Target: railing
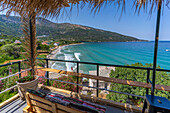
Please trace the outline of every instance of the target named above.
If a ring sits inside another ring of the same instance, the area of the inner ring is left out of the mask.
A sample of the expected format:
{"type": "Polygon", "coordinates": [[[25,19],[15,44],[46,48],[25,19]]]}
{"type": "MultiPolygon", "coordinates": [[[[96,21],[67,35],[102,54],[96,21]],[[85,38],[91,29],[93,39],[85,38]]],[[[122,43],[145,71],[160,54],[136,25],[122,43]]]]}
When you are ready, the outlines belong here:
{"type": "MultiPolygon", "coordinates": [[[[136,69],[147,70],[147,77],[146,81],[149,85],[149,83],[153,85],[155,85],[151,82],[150,77],[150,71],[154,69],[147,67],[137,67],[133,66],[117,65],[110,64],[96,63],[87,62],[73,61],[64,60],[52,59],[42,58],[38,58],[36,59],[42,60],[46,60],[46,65],[47,69],[49,67],[48,65],[48,61],[54,61],[63,62],[67,62],[76,63],[77,65],[77,73],[79,73],[79,64],[87,64],[96,65],[97,71],[97,76],[99,76],[99,66],[111,66],[118,67],[127,68],[136,69]]],[[[79,83],[79,76],[77,76],[77,82],[75,83],[68,82],[54,79],[50,79],[49,76],[49,72],[47,71],[46,77],[47,81],[47,85],[49,85],[49,80],[53,80],[61,82],[66,83],[77,85],[77,93],[79,93],[79,86],[82,86],[96,89],[96,95],[98,98],[99,90],[103,90],[107,91],[112,92],[123,94],[131,96],[139,97],[140,98],[144,98],[144,96],[136,95],[123,92],[121,92],[105,89],[107,88],[99,88],[99,80],[97,80],[97,85],[96,87],[88,86],[80,84],[79,83]]],[[[156,71],[159,71],[170,72],[170,70],[164,69],[156,69],[156,71]]],[[[149,88],[146,88],[146,94],[150,93],[149,92],[149,88]]]]}
{"type": "MultiPolygon", "coordinates": [[[[149,80],[150,76],[150,71],[154,69],[147,67],[136,67],[132,66],[116,65],[110,64],[96,63],[86,62],[74,61],[62,60],[54,59],[40,58],[36,58],[39,60],[45,60],[46,62],[46,68],[49,68],[49,63],[47,62],[51,61],[66,62],[76,63],[77,65],[77,71],[75,72],[79,73],[79,64],[87,64],[96,65],[97,71],[97,77],[99,77],[99,66],[110,66],[126,68],[137,69],[146,70],[147,72],[147,77],[146,82],[151,84],[153,85],[150,79],[149,80]]],[[[77,86],[77,93],[79,93],[79,86],[88,87],[88,88],[92,88],[96,89],[96,97],[100,96],[97,94],[99,94],[99,90],[103,90],[111,92],[123,94],[131,96],[139,97],[140,98],[144,98],[144,96],[137,95],[123,92],[115,91],[104,88],[99,88],[99,80],[102,80],[100,79],[95,79],[97,80],[97,84],[96,87],[83,85],[81,84],[79,84],[79,76],[77,76],[77,80],[76,83],[69,82],[65,81],[57,80],[58,79],[53,79],[49,78],[49,71],[47,71],[45,76],[47,80],[47,85],[49,85],[49,80],[59,81],[60,82],[72,84],[77,86]]],[[[21,77],[21,73],[23,73],[23,72],[31,70],[32,69],[26,69],[28,70],[21,71],[21,61],[17,61],[19,62],[14,62],[6,64],[0,65],[0,67],[9,66],[9,65],[18,64],[18,73],[13,74],[0,79],[1,80],[3,80],[16,75],[19,74],[19,77],[21,77]]],[[[16,87],[16,86],[17,85],[13,86],[4,90],[1,92],[0,93],[1,94],[16,87]]],[[[170,72],[170,70],[164,69],[155,69],[158,71],[170,72]]],[[[146,88],[146,94],[150,93],[149,92],[149,88],[146,88]]]]}
{"type": "MultiPolygon", "coordinates": [[[[14,74],[12,74],[8,76],[1,78],[0,77],[0,81],[4,80],[11,77],[15,76],[19,74],[19,78],[21,78],[21,73],[31,70],[32,69],[27,69],[23,71],[21,71],[21,63],[25,61],[26,61],[28,60],[25,60],[21,61],[13,62],[1,65],[0,64],[0,68],[3,67],[10,66],[11,65],[18,64],[18,72],[14,74]]],[[[18,86],[16,85],[13,86],[2,91],[0,93],[1,94],[5,92],[15,88],[16,87],[18,86]]]]}

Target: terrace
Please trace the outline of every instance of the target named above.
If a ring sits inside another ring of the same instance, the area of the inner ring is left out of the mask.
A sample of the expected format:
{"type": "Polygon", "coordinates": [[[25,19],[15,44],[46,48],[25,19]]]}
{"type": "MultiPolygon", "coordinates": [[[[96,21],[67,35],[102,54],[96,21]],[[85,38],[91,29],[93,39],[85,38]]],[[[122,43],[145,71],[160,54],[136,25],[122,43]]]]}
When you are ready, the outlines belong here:
{"type": "MultiPolygon", "coordinates": [[[[131,94],[129,93],[124,92],[114,91],[113,90],[99,87],[99,81],[102,81],[106,83],[114,83],[131,86],[137,87],[141,87],[145,89],[146,89],[146,94],[149,94],[149,89],[151,89],[152,85],[152,83],[150,79],[150,73],[153,69],[152,68],[140,67],[127,66],[119,65],[105,64],[95,63],[85,62],[73,61],[69,61],[53,59],[50,59],[36,58],[40,61],[46,61],[46,65],[45,67],[41,67],[39,66],[35,68],[38,70],[45,71],[46,73],[44,77],[47,81],[46,80],[46,85],[39,84],[40,89],[49,89],[53,92],[55,92],[64,95],[68,95],[70,94],[75,95],[79,95],[79,97],[83,100],[85,100],[92,103],[99,103],[106,108],[106,113],[111,113],[114,109],[117,113],[130,112],[141,112],[142,108],[126,103],[115,102],[102,97],[99,92],[100,91],[105,91],[112,92],[139,98],[144,98],[144,96],[131,94]],[[140,70],[145,70],[147,74],[146,81],[145,83],[141,82],[134,81],[128,80],[123,80],[115,78],[105,77],[99,76],[100,69],[99,67],[102,66],[117,67],[126,68],[140,70]],[[50,61],[62,62],[66,62],[75,63],[77,66],[77,71],[75,72],[70,72],[62,70],[53,69],[49,68],[48,64],[49,64],[50,61]],[[70,91],[54,87],[50,84],[50,81],[55,81],[69,84],[76,85],[76,91],[70,91]],[[96,75],[92,75],[81,73],[79,73],[79,68],[80,64],[92,65],[96,66],[96,75]],[[77,81],[73,83],[74,82],[71,82],[59,80],[54,77],[53,78],[49,77],[49,72],[52,72],[58,74],[62,74],[62,76],[75,76],[77,81]],[[86,95],[88,94],[83,94],[79,87],[84,87],[91,88],[96,90],[96,95],[92,96],[86,95]],[[80,83],[80,78],[85,78],[92,79],[96,80],[96,86],[91,86],[80,83]]],[[[0,111],[3,112],[14,112],[19,113],[17,112],[22,112],[22,109],[27,105],[25,101],[20,100],[18,94],[16,94],[16,95],[0,104],[0,108],[1,107],[0,111]]],[[[0,67],[3,67],[13,65],[18,65],[18,72],[0,79],[2,81],[6,79],[12,78],[16,76],[22,77],[22,73],[26,73],[24,72],[32,70],[30,69],[22,69],[25,71],[21,71],[21,66],[21,64],[25,62],[26,61],[17,61],[19,62],[7,63],[9,64],[0,65],[0,67]]],[[[158,90],[170,92],[170,86],[160,85],[155,85],[155,89],[158,90]]],[[[0,92],[0,94],[2,94],[8,91],[12,91],[12,89],[16,89],[17,85],[16,85],[9,87],[0,92]]],[[[157,69],[157,71],[162,72],[170,72],[170,70],[161,69],[157,69]]]]}
{"type": "MultiPolygon", "coordinates": [[[[21,78],[23,73],[27,76],[30,71],[35,75],[43,76],[46,85],[40,84],[37,86],[45,92],[49,91],[58,93],[62,95],[69,96],[80,99],[84,102],[85,101],[91,103],[91,105],[98,104],[106,108],[107,113],[115,112],[119,113],[126,112],[156,112],[155,110],[163,112],[169,112],[170,108],[168,105],[169,101],[165,100],[165,98],[155,97],[156,93],[153,91],[159,90],[166,94],[168,94],[170,90],[170,86],[163,85],[157,84],[155,85],[156,72],[163,72],[168,73],[170,70],[160,69],[156,69],[157,59],[157,52],[159,32],[160,17],[162,1],[160,0],[152,4],[156,4],[158,11],[156,32],[155,39],[155,46],[154,57],[153,68],[139,67],[108,64],[93,63],[89,62],[69,61],[54,59],[43,59],[37,58],[38,60],[42,60],[46,62],[46,67],[40,67],[37,65],[35,65],[36,48],[35,43],[36,45],[35,39],[36,35],[36,16],[39,15],[46,17],[50,16],[58,16],[62,8],[68,7],[72,4],[79,4],[79,0],[75,1],[69,0],[69,3],[64,1],[51,1],[41,2],[37,3],[37,0],[32,0],[30,4],[29,1],[23,2],[19,2],[10,0],[11,1],[6,1],[1,4],[6,8],[11,7],[10,11],[14,11],[18,13],[23,17],[29,17],[29,28],[25,28],[28,26],[24,26],[24,31],[26,36],[24,41],[28,41],[26,45],[29,47],[30,51],[26,51],[31,54],[29,58],[31,65],[28,67],[24,67],[24,61],[13,62],[8,64],[0,65],[0,68],[5,68],[1,70],[5,70],[6,66],[13,66],[17,71],[13,74],[9,74],[9,76],[5,76],[2,78],[0,78],[1,84],[1,90],[0,94],[4,97],[8,98],[8,94],[12,92],[17,92],[16,86],[17,88],[16,82],[18,78],[21,78]],[[106,77],[100,76],[99,72],[100,66],[104,66],[115,67],[130,69],[140,70],[144,70],[146,74],[145,80],[146,82],[137,81],[133,80],[125,80],[116,78],[106,77]],[[128,103],[118,102],[106,99],[106,94],[105,96],[99,95],[103,91],[112,92],[116,94],[128,95],[133,98],[142,99],[144,105],[143,109],[140,107],[135,106],[128,103]],[[141,94],[142,95],[137,95],[125,92],[117,91],[101,87],[99,87],[100,80],[107,83],[113,83],[120,84],[126,86],[130,86],[131,88],[135,87],[139,87],[145,89],[145,95],[141,94]],[[65,62],[75,63],[77,66],[77,72],[70,72],[63,70],[51,69],[48,65],[50,61],[65,62]],[[83,73],[80,73],[79,64],[92,65],[96,67],[96,75],[92,75],[83,73]],[[76,80],[71,82],[67,81],[59,80],[55,75],[52,79],[49,75],[50,72],[58,73],[63,75],[61,76],[72,76],[76,77],[76,80]],[[55,81],[59,84],[60,83],[64,83],[76,86],[76,90],[69,91],[58,87],[53,87],[51,82],[55,81]],[[97,90],[96,91],[95,95],[91,96],[84,94],[80,89],[81,87],[85,87],[97,90]],[[82,78],[92,79],[96,80],[96,86],[92,86],[86,85],[81,82],[82,78]],[[157,108],[149,107],[149,109],[144,111],[147,105],[150,94],[151,94],[152,100],[151,102],[149,100],[149,105],[155,107],[154,103],[150,103],[153,101],[156,103],[157,108]],[[46,72],[45,76],[37,72],[44,71],[46,72]],[[151,80],[150,74],[153,73],[151,80]]],[[[14,93],[12,97],[0,104],[0,112],[22,112],[23,108],[25,109],[25,106],[31,106],[28,98],[30,94],[26,94],[27,99],[27,103],[19,99],[19,94],[14,95],[14,93]]],[[[97,1],[90,0],[90,5],[92,9],[96,11],[96,7],[100,9],[100,5],[103,4],[103,1],[97,1]]],[[[57,110],[54,108],[61,105],[56,106],[56,104],[47,101],[41,98],[43,100],[38,100],[40,104],[45,103],[49,103],[52,108],[47,110],[48,107],[44,107],[43,110],[46,109],[47,111],[52,110],[57,110]]],[[[136,6],[137,8],[143,5],[145,6],[146,1],[138,1],[136,6]]],[[[70,108],[62,107],[65,108],[65,112],[71,112],[70,108]]],[[[83,0],[84,2],[83,6],[87,1],[83,0]]],[[[64,111],[59,110],[60,113],[64,111]]],[[[120,1],[118,3],[120,6],[120,1]]]]}

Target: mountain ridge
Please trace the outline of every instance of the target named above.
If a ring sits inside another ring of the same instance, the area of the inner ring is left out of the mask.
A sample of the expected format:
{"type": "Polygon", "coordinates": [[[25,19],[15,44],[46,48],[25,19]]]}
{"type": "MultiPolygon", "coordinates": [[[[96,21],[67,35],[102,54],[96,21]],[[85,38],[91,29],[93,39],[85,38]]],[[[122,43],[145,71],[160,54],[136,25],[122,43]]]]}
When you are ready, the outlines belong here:
{"type": "MultiPolygon", "coordinates": [[[[103,30],[87,26],[75,24],[65,23],[55,23],[50,21],[46,19],[41,17],[37,17],[36,21],[37,27],[37,36],[41,36],[44,35],[48,36],[48,37],[41,38],[44,39],[65,40],[80,41],[97,42],[103,42],[110,41],[115,42],[138,41],[144,41],[146,40],[142,40],[129,36],[123,35],[119,33],[103,30]]],[[[21,29],[21,18],[18,16],[9,16],[8,18],[4,15],[0,15],[0,33],[2,33],[8,35],[13,35],[19,37],[23,35],[21,29]]]]}

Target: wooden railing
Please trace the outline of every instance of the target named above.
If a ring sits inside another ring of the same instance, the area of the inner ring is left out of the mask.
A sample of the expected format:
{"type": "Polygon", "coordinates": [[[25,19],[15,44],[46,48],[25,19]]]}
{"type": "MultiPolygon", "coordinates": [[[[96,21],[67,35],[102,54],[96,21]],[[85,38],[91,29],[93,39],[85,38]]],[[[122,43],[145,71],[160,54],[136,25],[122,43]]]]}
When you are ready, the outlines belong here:
{"type": "MultiPolygon", "coordinates": [[[[42,60],[46,60],[46,68],[38,67],[39,69],[47,72],[46,75],[47,82],[49,83],[49,72],[54,72],[62,74],[72,75],[77,77],[77,83],[71,83],[64,81],[53,79],[50,80],[55,80],[61,82],[70,83],[68,84],[73,84],[77,85],[77,93],[79,93],[79,86],[84,86],[81,84],[79,84],[79,77],[88,78],[97,80],[97,84],[96,87],[86,86],[85,87],[93,88],[96,89],[96,97],[98,97],[99,90],[104,90],[117,93],[133,96],[140,97],[140,98],[144,98],[144,96],[136,95],[123,92],[116,91],[110,90],[103,88],[99,88],[99,80],[102,81],[108,82],[121,84],[126,85],[140,87],[146,88],[146,94],[150,93],[149,92],[149,89],[151,89],[153,84],[151,80],[149,79],[150,77],[150,71],[154,70],[153,69],[148,67],[138,67],[132,66],[116,65],[110,64],[94,63],[88,62],[72,61],[64,60],[52,59],[42,58],[38,58],[36,59],[42,60]],[[146,70],[147,72],[146,83],[142,82],[133,81],[129,80],[125,80],[114,78],[99,76],[99,66],[108,66],[119,67],[126,68],[137,69],[146,70]],[[71,72],[60,70],[47,68],[49,67],[48,64],[49,61],[67,62],[76,63],[77,65],[77,72],[71,72]],[[97,74],[95,75],[91,75],[87,74],[79,73],[79,64],[85,64],[96,65],[97,70],[97,74]]],[[[170,91],[170,86],[160,85],[155,85],[155,89],[165,91],[170,91]]],[[[162,69],[155,69],[158,71],[170,72],[170,70],[162,69]]]]}
{"type": "MultiPolygon", "coordinates": [[[[151,88],[151,84],[150,83],[136,82],[138,81],[125,80],[113,78],[108,77],[98,76],[86,74],[74,72],[72,72],[60,70],[48,68],[37,67],[37,69],[39,69],[43,71],[53,72],[61,74],[71,75],[84,78],[88,78],[92,79],[99,80],[107,82],[116,83],[126,85],[140,87],[147,88],[151,88]]],[[[170,86],[160,85],[156,85],[155,89],[165,91],[169,91],[170,93],[170,86]]]]}
{"type": "MultiPolygon", "coordinates": [[[[140,67],[126,66],[118,65],[106,64],[92,63],[88,62],[70,61],[63,60],[51,59],[46,59],[38,58],[36,59],[42,60],[46,60],[46,66],[47,68],[41,67],[37,67],[39,70],[46,71],[46,77],[48,80],[47,79],[47,84],[49,84],[49,72],[53,72],[63,74],[72,75],[77,77],[77,83],[71,83],[69,84],[73,84],[77,85],[77,94],[78,92],[79,86],[82,86],[82,84],[79,84],[79,80],[78,82],[79,77],[93,79],[97,80],[97,87],[87,86],[84,87],[88,87],[96,89],[97,92],[95,93],[97,94],[96,97],[98,97],[98,90],[104,90],[119,93],[128,95],[135,96],[142,98],[145,98],[142,96],[136,95],[122,92],[114,91],[103,88],[99,88],[99,80],[102,81],[108,82],[115,83],[132,86],[141,87],[146,88],[146,94],[148,94],[148,88],[149,90],[152,86],[152,83],[150,79],[149,80],[150,72],[152,69],[153,68],[140,67]],[[147,70],[147,78],[146,83],[134,81],[129,80],[125,80],[114,78],[99,76],[99,66],[107,66],[122,67],[127,68],[138,69],[147,70]],[[52,61],[67,62],[77,63],[77,72],[72,72],[60,70],[48,68],[48,62],[48,61],[52,61]],[[97,77],[96,75],[92,75],[88,74],[79,73],[79,65],[80,63],[85,64],[89,64],[96,65],[97,67],[97,77]]],[[[9,66],[9,65],[18,64],[18,73],[11,75],[8,76],[0,79],[1,80],[14,76],[18,74],[19,74],[19,77],[21,77],[21,73],[25,71],[21,71],[21,61],[17,61],[19,62],[14,62],[2,65],[0,65],[0,67],[9,66]]],[[[160,85],[155,85],[155,89],[165,91],[170,91],[170,86],[160,85]]],[[[157,71],[161,71],[170,72],[170,70],[158,69],[157,70],[157,71]]],[[[4,92],[9,90],[14,87],[14,86],[12,87],[7,89],[1,92],[0,93],[0,94],[4,92]]],[[[65,82],[67,81],[63,81],[57,80],[61,82],[65,82]]],[[[27,71],[31,69],[26,70],[27,71]]],[[[52,79],[55,80],[57,79],[52,79]]]]}

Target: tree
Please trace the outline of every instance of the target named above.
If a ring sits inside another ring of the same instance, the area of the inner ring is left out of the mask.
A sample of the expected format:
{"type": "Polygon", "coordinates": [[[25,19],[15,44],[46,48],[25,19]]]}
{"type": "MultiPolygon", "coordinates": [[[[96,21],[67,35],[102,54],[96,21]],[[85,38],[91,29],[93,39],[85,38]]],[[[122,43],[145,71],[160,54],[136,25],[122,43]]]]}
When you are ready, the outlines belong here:
{"type": "MultiPolygon", "coordinates": [[[[126,80],[136,81],[140,82],[144,82],[146,83],[147,72],[148,71],[139,69],[135,69],[125,68],[118,67],[114,68],[117,70],[113,71],[113,69],[110,74],[111,79],[112,78],[116,78],[126,80]]],[[[111,90],[117,91],[124,92],[137,95],[145,96],[146,94],[146,89],[141,87],[137,87],[125,85],[114,83],[112,83],[111,86],[111,90]]],[[[130,96],[117,93],[110,92],[107,96],[107,98],[112,100],[115,101],[119,102],[135,104],[136,105],[140,104],[143,99],[142,99],[135,97],[130,96]]],[[[166,72],[156,72],[156,84],[165,85],[170,86],[170,74],[169,74],[166,72]]],[[[170,99],[170,92],[162,91],[155,90],[155,95],[160,96],[166,97],[166,98],[170,99]]],[[[144,65],[140,63],[136,63],[131,65],[131,66],[146,67],[152,67],[152,64],[146,64],[144,65]]],[[[150,74],[150,78],[151,78],[152,72],[151,70],[150,74]]],[[[156,68],[160,68],[160,66],[159,66],[156,68]]]]}
{"type": "Polygon", "coordinates": [[[19,58],[20,57],[19,53],[21,48],[22,48],[22,46],[17,44],[11,43],[13,44],[7,44],[1,47],[2,54],[3,53],[4,53],[9,56],[14,56],[14,58],[19,58]]]}

